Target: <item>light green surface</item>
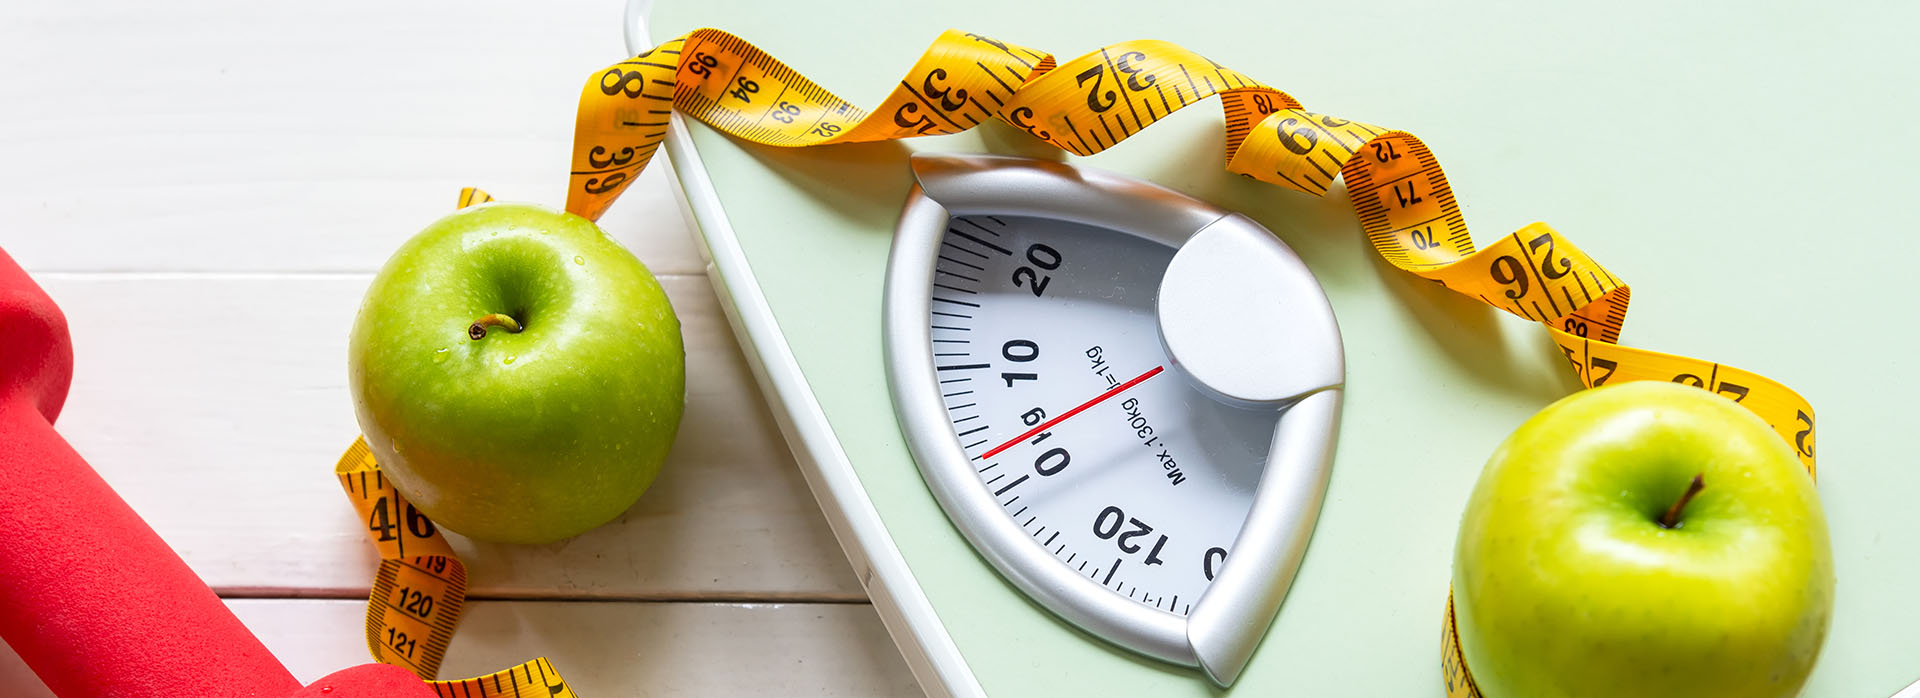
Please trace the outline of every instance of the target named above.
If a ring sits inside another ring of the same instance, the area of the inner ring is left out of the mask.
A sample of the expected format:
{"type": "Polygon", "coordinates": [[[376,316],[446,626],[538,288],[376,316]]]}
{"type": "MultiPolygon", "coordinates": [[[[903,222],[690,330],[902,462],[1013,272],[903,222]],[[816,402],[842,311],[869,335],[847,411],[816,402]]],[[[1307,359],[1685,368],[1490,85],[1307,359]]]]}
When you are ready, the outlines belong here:
{"type": "MultiPolygon", "coordinates": [[[[1836,622],[1807,696],[1883,698],[1920,675],[1920,604],[1912,597],[1920,553],[1920,474],[1909,451],[1908,397],[1920,391],[1920,379],[1897,365],[1915,337],[1907,264],[1920,253],[1911,224],[1900,221],[1920,149],[1905,120],[1920,110],[1910,88],[1920,4],[1891,2],[1789,9],[1747,3],[1523,4],[1447,9],[1436,3],[1237,3],[1241,9],[1198,10],[1195,3],[1114,2],[1104,12],[1021,0],[937,5],[897,2],[866,7],[669,1],[654,11],[656,38],[708,25],[739,33],[854,102],[874,106],[939,31],[955,26],[1069,57],[1136,37],[1172,40],[1290,92],[1313,110],[1420,133],[1441,158],[1480,242],[1545,219],[1633,284],[1636,300],[1623,341],[1758,370],[1801,391],[1818,409],[1822,497],[1830,515],[1839,584],[1836,622]]],[[[1311,549],[1289,599],[1234,695],[1440,696],[1438,633],[1458,513],[1488,452],[1521,420],[1578,385],[1540,328],[1392,269],[1365,244],[1342,191],[1320,200],[1223,173],[1219,108],[1209,100],[1082,164],[1147,178],[1255,217],[1298,251],[1327,288],[1347,342],[1350,390],[1332,483],[1311,549]]],[[[792,349],[892,535],[984,687],[994,695],[1200,695],[1214,693],[1197,674],[1145,661],[1080,636],[1008,588],[946,522],[910,462],[891,413],[880,358],[880,295],[892,223],[910,182],[905,160],[911,149],[1042,154],[1047,149],[1008,127],[909,142],[789,151],[742,144],[695,125],[695,141],[792,349]]]]}

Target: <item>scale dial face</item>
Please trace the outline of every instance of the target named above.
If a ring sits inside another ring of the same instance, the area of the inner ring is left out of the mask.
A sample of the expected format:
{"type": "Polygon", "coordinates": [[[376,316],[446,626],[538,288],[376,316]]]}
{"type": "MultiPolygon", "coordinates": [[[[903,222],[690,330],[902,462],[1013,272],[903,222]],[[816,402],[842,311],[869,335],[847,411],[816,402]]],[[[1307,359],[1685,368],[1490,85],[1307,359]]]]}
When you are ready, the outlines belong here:
{"type": "Polygon", "coordinates": [[[1158,242],[1094,227],[1044,218],[983,215],[954,217],[942,239],[931,291],[930,348],[951,427],[981,481],[1002,509],[1040,548],[1076,573],[1135,603],[1183,616],[1189,613],[1228,556],[1257,486],[1278,415],[1274,410],[1234,407],[1203,392],[1173,368],[1159,337],[1154,310],[1155,293],[1175,250],[1158,242]]]}
{"type": "Polygon", "coordinates": [[[1257,223],[1150,184],[1049,162],[986,156],[914,157],[919,186],[903,209],[889,261],[883,317],[886,366],[897,416],[917,466],[940,507],[983,559],[1028,598],[1086,632],[1148,657],[1199,668],[1218,685],[1230,685],[1243,669],[1286,595],[1311,533],[1327,481],[1344,371],[1337,328],[1324,295],[1300,259],[1257,223]]]}

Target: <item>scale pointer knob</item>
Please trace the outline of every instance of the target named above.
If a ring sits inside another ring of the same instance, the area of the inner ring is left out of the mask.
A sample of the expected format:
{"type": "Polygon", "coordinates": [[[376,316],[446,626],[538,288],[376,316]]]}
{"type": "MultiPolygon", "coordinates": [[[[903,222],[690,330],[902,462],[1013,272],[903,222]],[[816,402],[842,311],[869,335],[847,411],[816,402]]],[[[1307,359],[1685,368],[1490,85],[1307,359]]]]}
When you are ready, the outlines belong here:
{"type": "Polygon", "coordinates": [[[1177,252],[1164,275],[1156,303],[1161,339],[1177,370],[1220,400],[1250,408],[1267,407],[1282,410],[1253,504],[1225,564],[1188,619],[1187,638],[1199,666],[1218,686],[1230,686],[1246,665],[1285,598],[1311,537],[1330,472],[1344,376],[1343,348],[1331,308],[1317,281],[1294,253],[1268,231],[1243,215],[1229,214],[1197,231],[1177,252]]]}

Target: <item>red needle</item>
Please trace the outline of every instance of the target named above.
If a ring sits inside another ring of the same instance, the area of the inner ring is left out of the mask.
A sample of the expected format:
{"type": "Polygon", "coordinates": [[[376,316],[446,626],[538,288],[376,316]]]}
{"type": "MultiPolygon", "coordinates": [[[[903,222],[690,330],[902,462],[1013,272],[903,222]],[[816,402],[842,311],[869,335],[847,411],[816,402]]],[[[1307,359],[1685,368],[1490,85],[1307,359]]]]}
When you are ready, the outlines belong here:
{"type": "Polygon", "coordinates": [[[1094,398],[1037,426],[1032,429],[1001,444],[976,457],[975,460],[990,458],[1016,445],[1020,442],[1041,433],[1082,412],[1137,385],[1162,372],[1164,366],[1156,366],[1137,377],[1114,387],[1094,398]]]}

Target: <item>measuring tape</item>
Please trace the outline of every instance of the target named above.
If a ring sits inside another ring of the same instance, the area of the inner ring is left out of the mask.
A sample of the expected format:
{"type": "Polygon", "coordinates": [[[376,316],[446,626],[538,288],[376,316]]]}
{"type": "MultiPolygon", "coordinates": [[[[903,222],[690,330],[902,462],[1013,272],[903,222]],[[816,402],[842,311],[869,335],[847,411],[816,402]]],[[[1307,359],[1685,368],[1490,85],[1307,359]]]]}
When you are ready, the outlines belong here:
{"type": "MultiPolygon", "coordinates": [[[[646,165],[667,132],[670,112],[678,110],[734,137],[772,147],[799,147],[957,133],[995,117],[1061,149],[1085,156],[1107,149],[1179,109],[1217,94],[1225,113],[1227,170],[1315,196],[1325,195],[1337,175],[1343,178],[1361,227],[1378,253],[1396,267],[1545,326],[1586,388],[1641,379],[1685,383],[1725,396],[1757,413],[1791,446],[1810,473],[1815,472],[1813,409],[1799,394],[1759,374],[1707,361],[1617,345],[1631,295],[1628,286],[1552,228],[1537,222],[1476,250],[1440,165],[1427,146],[1410,133],[1306,111],[1291,96],[1174,44],[1150,40],[1119,42],[1060,65],[1051,55],[977,34],[949,31],[938,37],[877,110],[869,113],[823,89],[744,40],[721,30],[699,29],[593,74],[583,89],[576,124],[566,210],[596,220],[646,165]]],[[[1450,698],[1479,697],[1459,647],[1450,597],[1443,632],[1443,671],[1450,698]]]]}
{"type": "MultiPolygon", "coordinates": [[[[575,698],[574,693],[544,656],[492,674],[455,681],[434,681],[465,602],[466,569],[431,520],[414,508],[385,477],[364,439],[357,438],[337,463],[335,472],[382,558],[370,592],[365,626],[367,645],[375,661],[405,667],[445,698],[575,698]]],[[[492,200],[484,191],[464,189],[459,200],[460,208],[492,200]]]]}

